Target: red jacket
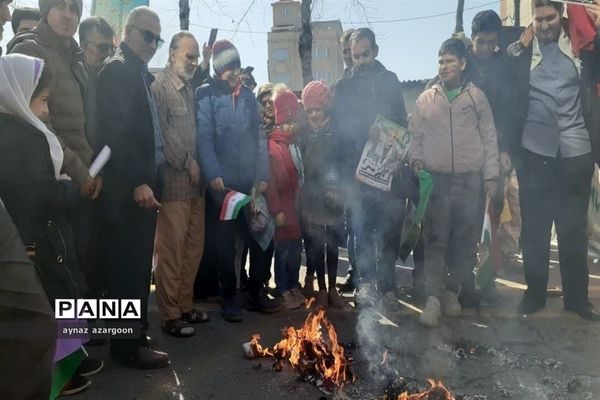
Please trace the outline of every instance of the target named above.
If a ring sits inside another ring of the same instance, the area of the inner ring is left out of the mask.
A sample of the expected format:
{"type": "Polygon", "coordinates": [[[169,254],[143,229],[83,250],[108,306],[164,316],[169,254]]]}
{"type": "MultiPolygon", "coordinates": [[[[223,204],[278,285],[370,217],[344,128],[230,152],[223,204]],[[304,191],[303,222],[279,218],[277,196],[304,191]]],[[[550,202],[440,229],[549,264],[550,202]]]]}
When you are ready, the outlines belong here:
{"type": "Polygon", "coordinates": [[[298,173],[290,153],[289,148],[293,135],[293,131],[285,131],[277,127],[270,135],[268,144],[270,160],[270,180],[267,191],[267,201],[269,210],[274,217],[281,212],[285,215],[286,225],[276,227],[275,234],[275,240],[279,241],[284,240],[297,240],[301,238],[301,232],[297,209],[296,205],[299,191],[299,180],[298,173]]]}

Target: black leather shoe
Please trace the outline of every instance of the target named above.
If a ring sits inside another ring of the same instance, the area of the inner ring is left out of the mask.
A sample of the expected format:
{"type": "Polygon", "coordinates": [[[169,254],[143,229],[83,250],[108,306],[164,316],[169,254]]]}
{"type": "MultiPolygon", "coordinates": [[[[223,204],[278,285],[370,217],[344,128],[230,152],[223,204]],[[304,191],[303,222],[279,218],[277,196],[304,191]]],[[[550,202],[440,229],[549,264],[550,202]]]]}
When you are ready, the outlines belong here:
{"type": "Polygon", "coordinates": [[[520,303],[518,308],[519,314],[526,315],[531,315],[545,307],[545,301],[533,300],[525,295],[520,303]]]}
{"type": "Polygon", "coordinates": [[[580,317],[586,320],[593,321],[600,321],[600,312],[594,308],[592,304],[588,303],[586,306],[579,308],[565,306],[565,310],[577,313],[580,317]]]}
{"type": "Polygon", "coordinates": [[[264,313],[274,313],[280,310],[281,305],[278,301],[274,299],[270,299],[267,295],[265,290],[261,290],[257,296],[248,298],[247,307],[247,311],[254,311],[264,313]]]}
{"type": "Polygon", "coordinates": [[[143,347],[139,347],[135,354],[121,359],[121,363],[126,366],[142,370],[163,368],[169,365],[169,358],[166,353],[143,347]]]}

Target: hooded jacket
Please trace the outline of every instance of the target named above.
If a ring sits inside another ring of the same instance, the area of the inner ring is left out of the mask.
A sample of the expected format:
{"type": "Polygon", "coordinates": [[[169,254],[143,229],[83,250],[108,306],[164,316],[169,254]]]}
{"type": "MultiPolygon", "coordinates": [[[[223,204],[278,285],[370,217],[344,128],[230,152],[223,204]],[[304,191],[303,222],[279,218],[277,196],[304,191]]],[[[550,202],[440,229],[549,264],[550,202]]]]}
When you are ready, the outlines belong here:
{"type": "Polygon", "coordinates": [[[48,104],[50,113],[49,122],[50,128],[55,132],[63,144],[64,156],[63,171],[81,185],[89,176],[88,168],[93,155],[93,151],[86,137],[85,124],[84,99],[86,95],[88,78],[88,71],[84,61],[84,54],[82,50],[74,39],[70,39],[69,44],[65,44],[63,39],[59,38],[43,19],[32,31],[20,34],[13,38],[7,47],[8,53],[19,53],[43,59],[52,76],[51,93],[48,104]]]}
{"type": "Polygon", "coordinates": [[[412,135],[412,140],[409,152],[409,159],[412,166],[419,161],[427,171],[450,174],[482,171],[484,180],[491,180],[499,177],[498,149],[496,131],[490,105],[484,93],[471,83],[466,83],[455,100],[450,103],[443,88],[438,84],[421,94],[417,100],[415,111],[409,128],[412,135]]]}

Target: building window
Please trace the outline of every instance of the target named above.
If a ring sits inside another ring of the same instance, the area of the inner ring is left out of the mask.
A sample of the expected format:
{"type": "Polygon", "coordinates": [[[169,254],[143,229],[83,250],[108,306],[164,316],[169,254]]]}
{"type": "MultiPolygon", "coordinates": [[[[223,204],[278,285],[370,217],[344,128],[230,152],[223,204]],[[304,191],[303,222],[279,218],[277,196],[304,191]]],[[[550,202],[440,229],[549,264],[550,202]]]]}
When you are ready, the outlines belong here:
{"type": "Polygon", "coordinates": [[[320,71],[316,71],[315,70],[314,75],[315,80],[321,80],[325,82],[330,82],[331,78],[331,72],[329,71],[324,72],[320,71]]]}
{"type": "Polygon", "coordinates": [[[289,57],[289,49],[285,48],[280,48],[278,49],[274,49],[272,55],[273,53],[273,59],[276,61],[288,61],[289,57]]]}
{"type": "Polygon", "coordinates": [[[286,6],[282,8],[282,15],[285,17],[289,16],[288,15],[288,7],[286,6]]]}
{"type": "Polygon", "coordinates": [[[315,47],[313,48],[312,57],[315,59],[323,59],[328,57],[329,55],[328,48],[326,47],[315,47]]]}
{"type": "Polygon", "coordinates": [[[290,84],[290,75],[287,73],[273,73],[271,76],[271,82],[276,83],[283,83],[289,86],[290,84]]]}

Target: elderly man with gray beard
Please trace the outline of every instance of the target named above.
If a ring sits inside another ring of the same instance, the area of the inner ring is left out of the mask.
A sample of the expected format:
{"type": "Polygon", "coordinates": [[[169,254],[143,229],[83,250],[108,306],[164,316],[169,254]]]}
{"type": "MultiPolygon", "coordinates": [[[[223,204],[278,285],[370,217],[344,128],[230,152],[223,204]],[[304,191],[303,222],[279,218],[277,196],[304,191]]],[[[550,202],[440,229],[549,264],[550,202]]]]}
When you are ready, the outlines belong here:
{"type": "Polygon", "coordinates": [[[197,161],[194,94],[190,82],[198,65],[199,49],[198,43],[192,34],[185,30],[174,35],[170,44],[168,65],[158,76],[151,88],[156,99],[163,133],[166,162],[162,170],[163,178],[162,207],[158,216],[156,233],[155,246],[157,300],[163,331],[175,337],[188,337],[196,334],[192,324],[208,321],[208,314],[194,310],[193,303],[193,285],[195,276],[203,254],[204,242],[204,222],[205,218],[204,185],[200,178],[200,171],[197,161]]]}

